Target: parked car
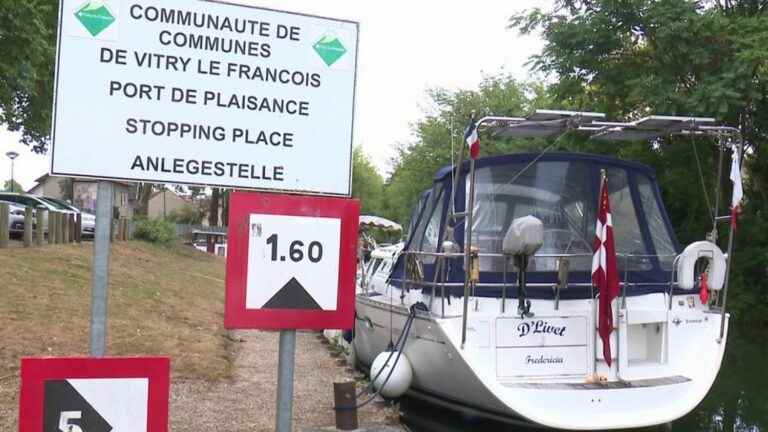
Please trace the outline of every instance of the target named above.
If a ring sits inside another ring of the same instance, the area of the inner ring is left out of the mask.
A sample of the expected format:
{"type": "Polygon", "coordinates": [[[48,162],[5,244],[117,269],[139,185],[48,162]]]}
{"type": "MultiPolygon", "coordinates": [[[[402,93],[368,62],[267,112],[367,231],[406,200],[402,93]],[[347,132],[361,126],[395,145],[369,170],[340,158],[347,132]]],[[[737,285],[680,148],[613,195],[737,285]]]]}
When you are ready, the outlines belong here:
{"type": "Polygon", "coordinates": [[[81,235],[86,238],[93,238],[95,234],[95,225],[96,219],[95,215],[86,211],[80,209],[63,200],[60,199],[43,196],[42,199],[50,203],[65,212],[71,213],[76,215],[81,214],[81,235]]]}
{"type": "Polygon", "coordinates": [[[24,227],[25,211],[25,207],[13,202],[2,200],[0,200],[0,204],[7,204],[9,207],[9,233],[11,237],[19,237],[23,235],[24,227]]]}
{"type": "MultiPolygon", "coordinates": [[[[24,207],[30,207],[35,210],[40,209],[44,210],[48,212],[53,211],[59,211],[59,209],[52,204],[34,195],[23,193],[18,193],[2,192],[0,195],[0,200],[5,201],[24,207]]],[[[44,225],[43,229],[47,232],[48,224],[48,217],[46,212],[44,219],[44,225]]],[[[21,228],[23,232],[23,222],[21,228]]]]}

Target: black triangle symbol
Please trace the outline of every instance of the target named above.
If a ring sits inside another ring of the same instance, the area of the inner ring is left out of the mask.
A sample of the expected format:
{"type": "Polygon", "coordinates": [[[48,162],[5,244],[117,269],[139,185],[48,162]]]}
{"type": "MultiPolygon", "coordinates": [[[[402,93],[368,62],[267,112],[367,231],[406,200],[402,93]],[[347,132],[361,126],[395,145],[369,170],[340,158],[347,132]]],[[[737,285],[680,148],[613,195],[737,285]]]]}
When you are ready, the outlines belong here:
{"type": "Polygon", "coordinates": [[[73,386],[67,380],[51,380],[44,383],[44,417],[43,432],[62,432],[60,426],[64,423],[64,431],[73,430],[80,430],[88,432],[110,432],[113,428],[73,386]]]}
{"type": "Polygon", "coordinates": [[[322,309],[314,299],[293,276],[274,296],[264,304],[263,308],[272,309],[322,309]]]}

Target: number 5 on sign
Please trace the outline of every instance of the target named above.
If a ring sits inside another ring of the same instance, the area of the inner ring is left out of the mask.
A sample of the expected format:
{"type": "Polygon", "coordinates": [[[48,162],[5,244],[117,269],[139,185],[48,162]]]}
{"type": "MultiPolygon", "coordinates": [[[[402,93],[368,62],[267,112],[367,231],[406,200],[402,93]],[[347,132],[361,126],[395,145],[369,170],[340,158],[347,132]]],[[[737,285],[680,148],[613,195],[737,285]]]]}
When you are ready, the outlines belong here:
{"type": "Polygon", "coordinates": [[[77,425],[70,423],[71,420],[77,420],[81,419],[82,413],[81,411],[64,411],[60,413],[59,428],[61,432],[85,432],[77,425]]]}

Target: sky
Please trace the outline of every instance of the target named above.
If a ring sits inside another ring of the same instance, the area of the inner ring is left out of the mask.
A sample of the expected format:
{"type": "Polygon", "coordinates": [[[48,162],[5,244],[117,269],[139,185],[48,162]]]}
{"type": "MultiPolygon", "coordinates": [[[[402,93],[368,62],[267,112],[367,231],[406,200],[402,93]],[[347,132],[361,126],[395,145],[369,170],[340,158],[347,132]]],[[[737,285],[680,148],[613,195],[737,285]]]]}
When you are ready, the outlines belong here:
{"type": "MultiPolygon", "coordinates": [[[[519,79],[529,79],[529,70],[525,63],[531,55],[539,52],[543,44],[537,36],[521,36],[514,30],[506,29],[508,17],[519,11],[533,7],[548,8],[552,0],[522,0],[508,1],[478,0],[470,2],[427,0],[408,1],[296,0],[239,0],[257,6],[358,21],[360,25],[356,116],[354,144],[361,146],[384,177],[391,168],[390,163],[396,144],[414,142],[410,125],[422,117],[429,105],[426,90],[433,87],[442,87],[455,90],[476,88],[484,76],[507,73],[519,79]]],[[[26,190],[35,185],[34,180],[49,171],[49,157],[32,154],[28,147],[18,143],[19,134],[0,129],[0,178],[4,181],[10,177],[10,162],[5,153],[12,150],[21,154],[15,161],[15,178],[26,190]]]]}

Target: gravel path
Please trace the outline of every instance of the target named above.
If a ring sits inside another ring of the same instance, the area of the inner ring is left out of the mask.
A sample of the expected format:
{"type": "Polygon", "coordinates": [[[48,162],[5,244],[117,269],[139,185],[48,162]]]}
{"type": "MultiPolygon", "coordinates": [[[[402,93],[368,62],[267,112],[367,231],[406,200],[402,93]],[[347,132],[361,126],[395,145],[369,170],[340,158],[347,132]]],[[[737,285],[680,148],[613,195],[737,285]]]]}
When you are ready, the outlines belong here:
{"type": "Polygon", "coordinates": [[[20,381],[15,373],[13,376],[0,377],[0,431],[5,432],[17,431],[18,396],[20,381]]]}
{"type": "MultiPolygon", "coordinates": [[[[174,382],[172,389],[171,412],[171,430],[176,432],[223,431],[229,432],[274,431],[275,414],[278,338],[278,332],[238,331],[233,333],[235,362],[232,382],[220,382],[208,383],[196,381],[174,382]]],[[[333,356],[327,346],[321,341],[318,333],[297,332],[294,396],[294,429],[300,429],[310,426],[333,426],[335,421],[333,409],[333,383],[352,379],[359,374],[342,365],[341,359],[333,356]]],[[[397,409],[373,402],[358,412],[360,426],[397,422],[397,409]]]]}

